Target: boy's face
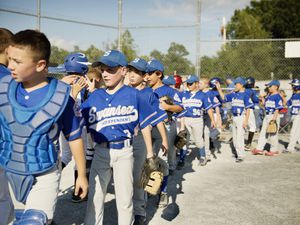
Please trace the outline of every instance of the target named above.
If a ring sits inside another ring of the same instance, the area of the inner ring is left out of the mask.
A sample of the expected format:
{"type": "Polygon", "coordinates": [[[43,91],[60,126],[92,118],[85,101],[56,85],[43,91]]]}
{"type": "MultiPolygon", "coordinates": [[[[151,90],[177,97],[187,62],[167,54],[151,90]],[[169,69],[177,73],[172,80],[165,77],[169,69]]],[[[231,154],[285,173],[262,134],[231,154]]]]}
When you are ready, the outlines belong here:
{"type": "Polygon", "coordinates": [[[129,84],[134,87],[140,84],[144,81],[144,77],[142,73],[142,72],[139,71],[133,68],[128,68],[127,74],[129,79],[129,84]]]}
{"type": "Polygon", "coordinates": [[[106,87],[111,88],[117,86],[124,78],[126,74],[126,68],[124,67],[109,67],[105,65],[101,65],[100,70],[101,68],[102,77],[106,87]]]}
{"type": "Polygon", "coordinates": [[[36,74],[43,71],[46,67],[47,64],[45,60],[34,61],[34,59],[32,51],[27,47],[23,47],[21,48],[16,46],[12,46],[10,45],[7,50],[8,66],[8,67],[11,71],[11,75],[13,79],[17,82],[28,82],[36,80],[36,74]]]}
{"type": "Polygon", "coordinates": [[[187,83],[187,87],[189,90],[190,91],[195,91],[197,88],[197,83],[195,82],[191,83],[187,83]]]}
{"type": "Polygon", "coordinates": [[[160,81],[161,81],[160,77],[162,76],[162,73],[158,71],[156,71],[148,73],[146,80],[147,80],[149,86],[152,87],[160,81]]]}
{"type": "Polygon", "coordinates": [[[269,92],[272,93],[276,92],[278,89],[279,88],[275,85],[273,85],[269,87],[269,92]]]}
{"type": "Polygon", "coordinates": [[[202,90],[203,90],[208,87],[208,81],[206,80],[200,80],[199,83],[199,89],[202,90]]]}
{"type": "Polygon", "coordinates": [[[240,91],[241,90],[243,89],[243,85],[240,83],[236,83],[235,85],[236,89],[240,91]]]}

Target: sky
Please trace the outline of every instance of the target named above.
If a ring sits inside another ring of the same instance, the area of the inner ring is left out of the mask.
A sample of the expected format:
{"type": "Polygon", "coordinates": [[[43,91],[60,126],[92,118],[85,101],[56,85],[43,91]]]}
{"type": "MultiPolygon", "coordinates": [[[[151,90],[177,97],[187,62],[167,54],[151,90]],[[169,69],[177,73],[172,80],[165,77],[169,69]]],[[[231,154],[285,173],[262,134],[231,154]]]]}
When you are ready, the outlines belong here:
{"type": "MultiPolygon", "coordinates": [[[[124,27],[136,26],[159,25],[175,25],[194,24],[196,20],[196,0],[123,0],[123,15],[122,19],[124,27]]],[[[47,16],[57,17],[107,25],[117,26],[118,22],[118,0],[41,0],[41,14],[47,16]]],[[[45,33],[53,45],[72,51],[74,46],[78,45],[81,49],[85,50],[92,44],[103,50],[107,44],[114,42],[117,38],[117,30],[50,20],[46,19],[41,19],[41,31],[45,33]]],[[[250,0],[201,0],[201,25],[200,37],[203,42],[201,42],[200,55],[214,56],[221,45],[220,27],[224,16],[228,22],[233,14],[235,9],[241,9],[250,4],[250,0]],[[205,42],[208,41],[216,40],[219,42],[205,42]]],[[[172,41],[184,45],[189,52],[188,58],[194,63],[196,56],[196,33],[195,28],[184,27],[186,28],[158,29],[129,29],[137,47],[138,55],[148,55],[152,50],[157,49],[165,54],[172,41]]],[[[37,28],[37,19],[33,17],[0,11],[0,27],[4,27],[9,29],[13,32],[17,32],[25,29],[33,29],[37,28]]],[[[14,10],[32,13],[36,13],[37,9],[37,0],[0,0],[0,9],[14,10]]]]}

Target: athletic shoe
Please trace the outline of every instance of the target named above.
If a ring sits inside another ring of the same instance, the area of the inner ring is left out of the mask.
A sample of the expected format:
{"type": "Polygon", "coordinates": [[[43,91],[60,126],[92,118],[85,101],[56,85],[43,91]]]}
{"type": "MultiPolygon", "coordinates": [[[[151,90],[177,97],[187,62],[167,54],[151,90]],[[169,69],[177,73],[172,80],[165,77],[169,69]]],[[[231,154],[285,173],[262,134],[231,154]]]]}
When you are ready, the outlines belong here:
{"type": "Polygon", "coordinates": [[[159,197],[159,201],[158,206],[160,208],[164,208],[168,206],[168,197],[167,193],[163,192],[162,191],[159,197]]]}
{"type": "Polygon", "coordinates": [[[264,155],[267,156],[275,156],[279,154],[279,152],[278,151],[272,152],[274,151],[264,151],[264,155]]]}
{"type": "Polygon", "coordinates": [[[139,215],[135,215],[135,217],[133,225],[144,225],[145,221],[146,221],[146,217],[144,216],[139,215]]]}
{"type": "Polygon", "coordinates": [[[206,158],[202,158],[202,156],[199,160],[199,164],[200,166],[204,166],[208,163],[207,162],[206,158]]]}
{"type": "Polygon", "coordinates": [[[240,163],[244,161],[242,158],[236,158],[235,162],[238,163],[240,163]]]}
{"type": "Polygon", "coordinates": [[[183,160],[179,160],[178,164],[177,165],[177,170],[181,170],[184,166],[185,164],[183,160]]]}
{"type": "Polygon", "coordinates": [[[263,151],[262,150],[254,149],[251,151],[253,155],[263,155],[263,151]]]}
{"type": "Polygon", "coordinates": [[[246,146],[245,144],[245,151],[250,151],[251,149],[251,144],[247,144],[246,146]]]}

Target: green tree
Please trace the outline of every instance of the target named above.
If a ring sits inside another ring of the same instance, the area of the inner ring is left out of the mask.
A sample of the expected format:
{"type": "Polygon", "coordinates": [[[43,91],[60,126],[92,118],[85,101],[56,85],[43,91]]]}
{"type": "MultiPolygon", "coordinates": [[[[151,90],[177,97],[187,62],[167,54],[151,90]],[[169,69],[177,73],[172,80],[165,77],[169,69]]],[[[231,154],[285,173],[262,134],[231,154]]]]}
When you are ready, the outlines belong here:
{"type": "Polygon", "coordinates": [[[64,58],[70,53],[67,50],[60,48],[56,46],[51,46],[51,50],[50,63],[52,64],[56,64],[58,65],[63,63],[64,62],[64,58]]]}
{"type": "MultiPolygon", "coordinates": [[[[137,56],[137,47],[131,34],[129,31],[130,30],[126,30],[122,33],[121,38],[121,50],[126,56],[128,60],[129,61],[130,61],[134,60],[137,56]]],[[[117,49],[118,45],[118,40],[115,40],[113,44],[111,45],[111,49],[117,49]]]]}

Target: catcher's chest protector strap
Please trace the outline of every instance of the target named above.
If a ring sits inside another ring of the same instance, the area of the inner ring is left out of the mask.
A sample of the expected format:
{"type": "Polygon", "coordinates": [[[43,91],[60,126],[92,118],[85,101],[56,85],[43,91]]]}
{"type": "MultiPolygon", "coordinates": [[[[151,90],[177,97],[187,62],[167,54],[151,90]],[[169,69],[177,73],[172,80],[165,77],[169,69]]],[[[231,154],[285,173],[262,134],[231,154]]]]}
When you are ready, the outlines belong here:
{"type": "MultiPolygon", "coordinates": [[[[64,110],[69,98],[70,88],[69,86],[55,79],[50,80],[48,92],[42,102],[31,108],[26,108],[18,104],[15,97],[18,84],[9,75],[1,79],[0,86],[0,166],[4,168],[8,173],[24,175],[24,176],[42,173],[54,167],[57,159],[57,150],[53,143],[53,138],[57,136],[56,123],[58,119],[64,110]]],[[[9,180],[16,183],[13,186],[19,187],[22,182],[17,180],[16,175],[9,180]]],[[[22,181],[25,178],[20,176],[22,181]]],[[[21,193],[21,190],[14,193],[21,193]]],[[[25,197],[18,196],[22,199],[25,197]]],[[[31,182],[23,182],[30,184],[31,182]]]]}

